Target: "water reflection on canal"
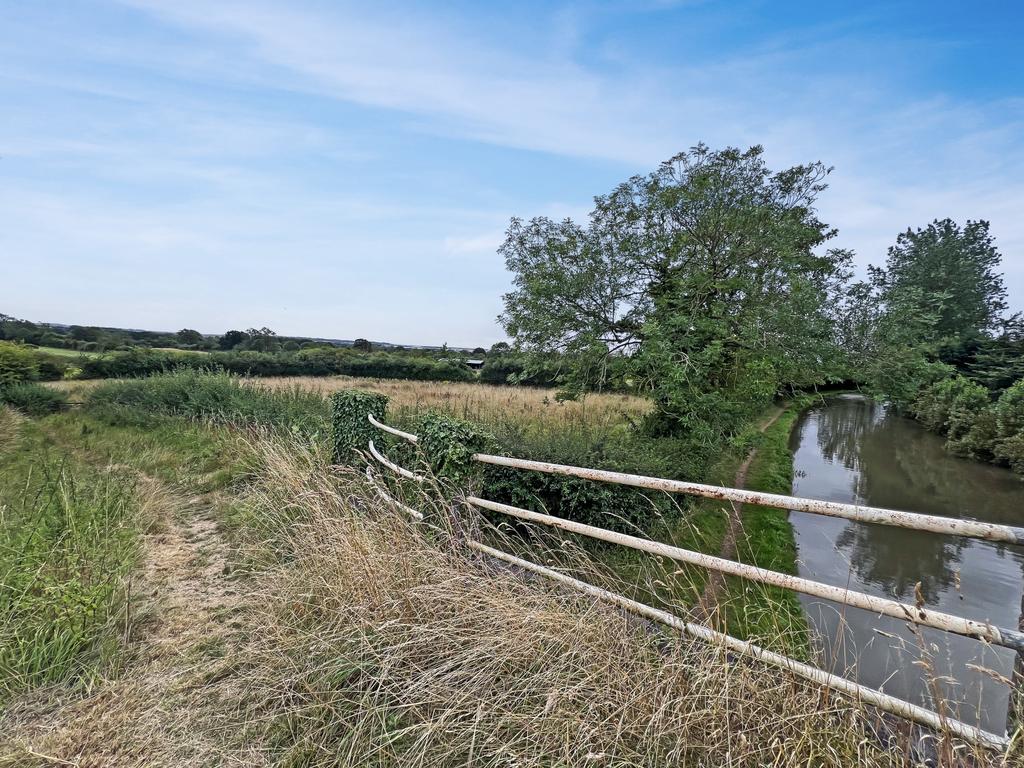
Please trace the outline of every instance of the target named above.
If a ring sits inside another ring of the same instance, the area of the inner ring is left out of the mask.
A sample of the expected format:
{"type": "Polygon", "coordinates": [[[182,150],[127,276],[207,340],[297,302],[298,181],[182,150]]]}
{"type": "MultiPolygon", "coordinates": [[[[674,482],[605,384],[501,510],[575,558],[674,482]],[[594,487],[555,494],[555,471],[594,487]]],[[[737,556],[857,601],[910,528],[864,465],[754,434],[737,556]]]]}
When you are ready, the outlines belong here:
{"type": "MultiPolygon", "coordinates": [[[[835,397],[801,415],[790,438],[794,456],[794,495],[1017,525],[1024,525],[1024,484],[1007,470],[956,458],[944,451],[942,439],[864,397],[850,395],[835,397]]],[[[792,512],[789,517],[796,531],[800,576],[913,603],[917,582],[929,607],[1006,627],[1018,626],[1024,578],[1024,548],[792,512]]],[[[822,651],[832,668],[894,695],[933,707],[936,689],[952,703],[952,714],[1000,734],[1005,727],[1008,689],[980,667],[1008,677],[1012,669],[1013,653],[969,639],[923,628],[918,638],[903,622],[805,597],[804,606],[821,639],[822,651]],[[929,687],[920,659],[923,640],[937,681],[929,687]]]]}

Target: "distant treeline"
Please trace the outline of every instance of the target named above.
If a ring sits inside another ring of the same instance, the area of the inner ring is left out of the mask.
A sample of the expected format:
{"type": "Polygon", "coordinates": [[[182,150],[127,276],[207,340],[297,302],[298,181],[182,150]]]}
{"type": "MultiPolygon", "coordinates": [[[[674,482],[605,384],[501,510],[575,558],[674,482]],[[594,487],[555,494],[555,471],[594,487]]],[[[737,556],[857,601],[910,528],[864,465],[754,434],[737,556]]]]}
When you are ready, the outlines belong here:
{"type": "Polygon", "coordinates": [[[194,329],[184,328],[176,332],[165,332],[92,326],[37,323],[0,313],[0,339],[31,345],[91,353],[129,350],[135,348],[178,349],[186,351],[228,351],[289,352],[314,348],[349,348],[364,352],[389,351],[413,355],[478,357],[487,353],[484,348],[450,350],[446,344],[439,347],[407,347],[382,342],[375,343],[361,337],[350,341],[335,341],[305,337],[280,336],[272,329],[265,327],[242,330],[229,330],[221,334],[204,334],[194,329]]]}
{"type": "Polygon", "coordinates": [[[479,371],[469,368],[461,358],[438,358],[418,353],[357,351],[353,348],[318,347],[294,351],[262,352],[255,351],[197,352],[152,349],[139,347],[92,356],[57,356],[26,344],[0,341],[0,380],[21,381],[49,381],[70,378],[94,379],[109,378],[133,378],[182,369],[221,371],[244,376],[319,376],[342,375],[358,377],[461,382],[479,381],[491,384],[518,384],[530,386],[555,386],[558,382],[558,360],[552,359],[539,365],[534,361],[529,362],[503,345],[497,345],[487,355],[483,368],[479,371]]]}

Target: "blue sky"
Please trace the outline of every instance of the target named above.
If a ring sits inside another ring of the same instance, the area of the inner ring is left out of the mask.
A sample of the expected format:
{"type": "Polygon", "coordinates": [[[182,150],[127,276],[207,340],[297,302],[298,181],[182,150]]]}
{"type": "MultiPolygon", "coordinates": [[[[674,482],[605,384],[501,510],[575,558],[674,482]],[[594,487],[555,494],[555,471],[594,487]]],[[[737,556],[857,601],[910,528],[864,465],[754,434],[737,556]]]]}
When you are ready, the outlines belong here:
{"type": "Polygon", "coordinates": [[[592,196],[700,141],[714,146],[763,144],[773,167],[820,159],[836,167],[820,205],[823,218],[841,231],[836,244],[856,250],[858,264],[880,263],[898,231],[941,217],[989,219],[1001,250],[1013,307],[1024,308],[1024,9],[1020,3],[830,2],[377,3],[157,0],[0,0],[0,311],[37,320],[208,332],[266,324],[280,333],[474,346],[503,338],[495,318],[510,281],[495,250],[510,216],[585,217],[592,196]]]}

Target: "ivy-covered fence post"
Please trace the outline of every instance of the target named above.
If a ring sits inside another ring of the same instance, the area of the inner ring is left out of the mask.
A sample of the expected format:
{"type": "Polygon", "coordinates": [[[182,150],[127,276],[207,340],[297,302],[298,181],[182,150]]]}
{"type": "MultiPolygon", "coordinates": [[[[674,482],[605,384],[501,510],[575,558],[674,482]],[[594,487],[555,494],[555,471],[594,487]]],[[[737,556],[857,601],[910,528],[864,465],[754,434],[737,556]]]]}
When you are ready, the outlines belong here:
{"type": "Polygon", "coordinates": [[[429,411],[419,418],[415,430],[419,438],[418,445],[435,476],[468,490],[479,487],[483,465],[472,460],[474,453],[494,452],[496,444],[495,438],[475,424],[451,416],[443,412],[429,411]]]}
{"type": "Polygon", "coordinates": [[[339,464],[350,464],[354,458],[354,450],[366,450],[368,441],[378,436],[378,431],[368,422],[367,415],[372,414],[377,420],[385,420],[388,402],[388,396],[378,393],[351,389],[338,391],[331,396],[332,422],[333,460],[339,464]]]}

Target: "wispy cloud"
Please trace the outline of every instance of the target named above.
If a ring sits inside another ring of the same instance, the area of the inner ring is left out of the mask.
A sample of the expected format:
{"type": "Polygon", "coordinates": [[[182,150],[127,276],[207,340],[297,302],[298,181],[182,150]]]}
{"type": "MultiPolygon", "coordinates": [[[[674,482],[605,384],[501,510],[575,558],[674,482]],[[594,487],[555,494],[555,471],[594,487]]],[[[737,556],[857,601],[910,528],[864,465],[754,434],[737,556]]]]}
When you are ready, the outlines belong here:
{"type": "Polygon", "coordinates": [[[0,123],[0,203],[13,226],[0,229],[0,248],[25,257],[9,277],[28,315],[62,317],[74,307],[82,321],[153,323],[179,309],[216,331],[255,305],[282,331],[370,336],[409,341],[487,342],[501,335],[493,322],[507,278],[495,249],[510,215],[584,216],[591,196],[699,141],[714,145],[763,143],[773,166],[821,159],[837,167],[821,209],[862,262],[879,261],[899,230],[942,216],[991,218],[1017,296],[1024,296],[1024,146],[1024,103],[1008,92],[976,98],[899,77],[950,46],[951,40],[862,31],[870,12],[800,29],[779,29],[716,48],[702,39],[737,24],[741,11],[694,4],[632,4],[569,5],[517,13],[515,8],[448,9],[305,3],[96,0],[77,23],[40,13],[0,34],[0,49],[11,64],[0,77],[7,113],[0,123]],[[75,292],[88,281],[89,264],[110,270],[109,281],[134,281],[135,292],[88,282],[100,299],[75,292]],[[658,48],[644,39],[670,22],[683,36],[658,48]],[[34,296],[27,285],[49,274],[62,289],[34,296]],[[175,267],[204,281],[165,278],[175,267]],[[643,33],[620,31],[638,19],[648,25],[643,33]]]}

